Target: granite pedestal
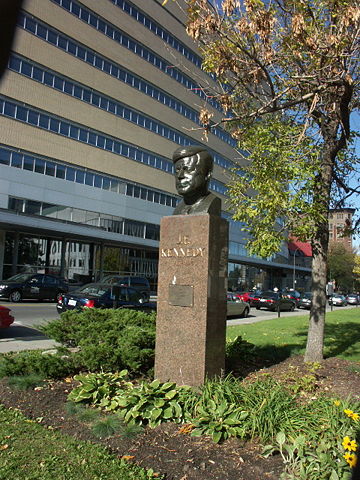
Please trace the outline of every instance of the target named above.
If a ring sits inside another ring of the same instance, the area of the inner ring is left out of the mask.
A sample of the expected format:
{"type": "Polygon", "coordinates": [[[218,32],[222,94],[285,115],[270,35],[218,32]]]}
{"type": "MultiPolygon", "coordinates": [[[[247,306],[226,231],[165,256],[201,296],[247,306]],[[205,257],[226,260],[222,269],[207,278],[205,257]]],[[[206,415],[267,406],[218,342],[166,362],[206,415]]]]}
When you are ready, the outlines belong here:
{"type": "Polygon", "coordinates": [[[173,381],[180,385],[200,386],[206,379],[222,374],[225,366],[226,299],[228,246],[228,222],[220,217],[211,215],[175,215],[170,217],[164,217],[161,222],[160,238],[158,292],[156,338],[155,377],[162,381],[173,381]]]}

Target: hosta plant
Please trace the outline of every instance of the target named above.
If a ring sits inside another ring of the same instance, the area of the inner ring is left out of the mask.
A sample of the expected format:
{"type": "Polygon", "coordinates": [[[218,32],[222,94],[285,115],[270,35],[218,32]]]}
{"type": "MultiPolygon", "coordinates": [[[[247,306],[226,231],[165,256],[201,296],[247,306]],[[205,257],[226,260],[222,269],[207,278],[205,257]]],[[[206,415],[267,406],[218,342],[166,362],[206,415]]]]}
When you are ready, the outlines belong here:
{"type": "Polygon", "coordinates": [[[68,397],[69,400],[75,402],[85,402],[97,406],[107,406],[112,398],[124,389],[132,387],[132,383],[127,381],[128,370],[124,370],[114,373],[91,373],[84,375],[77,375],[73,378],[81,384],[79,386],[74,388],[68,397]]]}
{"type": "Polygon", "coordinates": [[[244,437],[246,432],[244,426],[244,421],[248,416],[248,412],[243,410],[234,404],[230,404],[224,401],[220,404],[216,404],[211,398],[206,405],[201,405],[197,407],[198,416],[192,420],[193,427],[192,434],[194,436],[209,435],[217,443],[218,443],[232,436],[240,437],[244,437]]]}
{"type": "Polygon", "coordinates": [[[155,379],[153,382],[149,383],[144,382],[126,391],[120,392],[117,396],[113,398],[108,408],[110,410],[118,410],[126,422],[131,423],[136,423],[140,425],[149,425],[152,429],[161,423],[169,421],[180,423],[184,421],[188,418],[187,413],[186,404],[195,394],[190,387],[184,386],[177,387],[175,383],[171,382],[162,383],[155,379]]]}

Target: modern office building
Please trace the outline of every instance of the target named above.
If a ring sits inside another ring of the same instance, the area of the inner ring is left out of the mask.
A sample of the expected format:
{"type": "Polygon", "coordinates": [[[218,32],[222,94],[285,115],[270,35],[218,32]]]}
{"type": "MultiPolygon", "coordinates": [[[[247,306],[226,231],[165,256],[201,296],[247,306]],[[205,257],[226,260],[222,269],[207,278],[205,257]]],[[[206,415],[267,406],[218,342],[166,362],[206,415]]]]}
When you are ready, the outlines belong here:
{"type": "MultiPolygon", "coordinates": [[[[161,216],[170,215],[178,200],[173,179],[172,153],[180,145],[205,144],[216,160],[210,189],[222,199],[225,214],[226,187],[233,165],[241,160],[234,141],[224,129],[217,127],[204,139],[199,124],[199,107],[206,101],[215,121],[221,117],[212,95],[213,80],[200,69],[201,61],[195,45],[185,32],[185,15],[176,2],[168,2],[164,8],[158,0],[24,0],[8,68],[0,83],[0,279],[25,270],[58,273],[74,283],[100,278],[103,273],[120,272],[147,276],[155,288],[157,275],[159,228],[161,216]]],[[[241,225],[230,221],[229,278],[232,287],[240,288],[282,286],[292,271],[286,246],[276,259],[265,261],[247,255],[241,225]]]]}

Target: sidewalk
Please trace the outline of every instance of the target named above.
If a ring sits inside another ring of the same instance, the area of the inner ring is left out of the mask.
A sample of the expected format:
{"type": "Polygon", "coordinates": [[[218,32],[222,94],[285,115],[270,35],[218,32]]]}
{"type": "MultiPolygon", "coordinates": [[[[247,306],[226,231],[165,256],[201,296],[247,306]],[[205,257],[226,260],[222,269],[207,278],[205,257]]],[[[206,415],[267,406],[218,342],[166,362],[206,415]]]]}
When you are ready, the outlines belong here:
{"type": "Polygon", "coordinates": [[[60,344],[46,337],[40,332],[35,329],[23,326],[18,322],[15,321],[8,329],[0,329],[0,353],[6,353],[14,351],[44,349],[50,349],[55,347],[60,344]]]}

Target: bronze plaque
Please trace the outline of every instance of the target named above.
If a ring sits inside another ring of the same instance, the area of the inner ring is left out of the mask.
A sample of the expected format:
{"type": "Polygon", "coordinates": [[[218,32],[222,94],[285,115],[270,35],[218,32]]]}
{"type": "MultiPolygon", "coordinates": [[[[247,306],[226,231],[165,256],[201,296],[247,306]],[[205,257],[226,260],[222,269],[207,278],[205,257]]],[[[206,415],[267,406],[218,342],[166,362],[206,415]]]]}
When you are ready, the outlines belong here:
{"type": "Polygon", "coordinates": [[[169,297],[168,295],[170,305],[188,307],[193,307],[193,286],[186,285],[182,285],[170,284],[169,287],[169,297]]]}

